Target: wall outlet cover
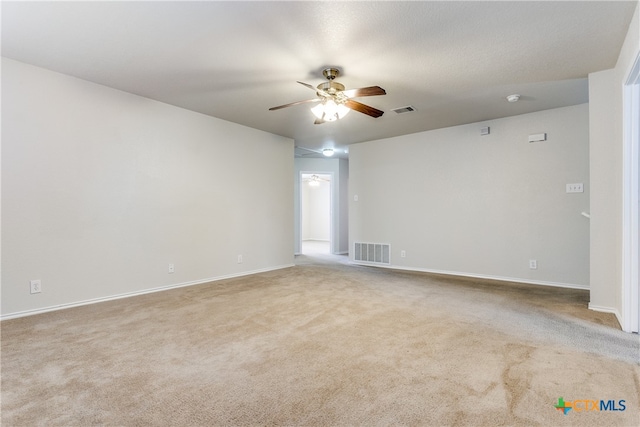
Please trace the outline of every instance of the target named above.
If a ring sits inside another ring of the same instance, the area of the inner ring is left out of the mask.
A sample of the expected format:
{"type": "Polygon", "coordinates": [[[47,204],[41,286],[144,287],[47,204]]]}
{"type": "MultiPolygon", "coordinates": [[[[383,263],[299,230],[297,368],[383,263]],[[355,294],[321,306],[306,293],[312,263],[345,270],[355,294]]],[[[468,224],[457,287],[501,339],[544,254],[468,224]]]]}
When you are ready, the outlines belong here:
{"type": "Polygon", "coordinates": [[[39,280],[31,280],[30,283],[30,292],[31,294],[40,293],[41,291],[41,280],[37,279],[39,280]]]}

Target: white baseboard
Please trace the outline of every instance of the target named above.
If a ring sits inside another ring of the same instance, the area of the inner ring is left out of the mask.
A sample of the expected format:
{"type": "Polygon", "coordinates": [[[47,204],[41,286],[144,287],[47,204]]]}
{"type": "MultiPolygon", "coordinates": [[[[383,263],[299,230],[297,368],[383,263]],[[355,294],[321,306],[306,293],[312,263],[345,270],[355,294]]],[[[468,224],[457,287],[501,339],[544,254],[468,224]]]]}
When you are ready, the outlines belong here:
{"type": "MultiPolygon", "coordinates": [[[[349,252],[347,251],[340,251],[342,252],[331,253],[334,255],[348,255],[349,252]]],[[[297,252],[293,254],[295,255],[293,256],[305,255],[301,252],[297,252]]]]}
{"type": "Polygon", "coordinates": [[[611,313],[615,315],[620,325],[623,325],[622,318],[621,314],[619,312],[616,308],[599,306],[591,304],[591,301],[588,305],[589,309],[594,311],[607,313],[611,313]]]}
{"type": "Polygon", "coordinates": [[[584,290],[589,290],[589,287],[584,285],[532,280],[520,278],[516,278],[467,273],[451,271],[417,268],[408,267],[393,265],[373,265],[373,264],[350,261],[350,263],[359,265],[377,267],[398,270],[411,271],[445,275],[466,277],[499,281],[520,283],[554,287],[577,289],[584,290]]]}
{"type": "Polygon", "coordinates": [[[176,284],[152,288],[139,291],[80,301],[41,308],[32,310],[28,310],[0,315],[0,321],[40,314],[48,312],[60,310],[114,300],[126,298],[178,288],[197,285],[212,282],[233,278],[252,275],[254,274],[282,269],[296,266],[293,264],[289,264],[272,267],[250,271],[203,279],[176,284]]]}

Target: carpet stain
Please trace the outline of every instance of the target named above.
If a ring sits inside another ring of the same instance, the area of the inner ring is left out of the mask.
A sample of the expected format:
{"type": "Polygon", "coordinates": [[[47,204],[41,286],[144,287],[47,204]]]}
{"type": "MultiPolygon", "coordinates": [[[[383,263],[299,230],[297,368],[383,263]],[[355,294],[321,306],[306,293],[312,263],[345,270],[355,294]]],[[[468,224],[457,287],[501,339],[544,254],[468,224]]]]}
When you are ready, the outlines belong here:
{"type": "Polygon", "coordinates": [[[525,395],[530,388],[531,379],[531,375],[527,370],[518,369],[524,363],[529,360],[535,348],[527,345],[515,344],[510,343],[505,346],[503,355],[505,366],[502,372],[501,378],[505,389],[509,414],[520,421],[525,422],[516,415],[516,410],[525,395]]]}

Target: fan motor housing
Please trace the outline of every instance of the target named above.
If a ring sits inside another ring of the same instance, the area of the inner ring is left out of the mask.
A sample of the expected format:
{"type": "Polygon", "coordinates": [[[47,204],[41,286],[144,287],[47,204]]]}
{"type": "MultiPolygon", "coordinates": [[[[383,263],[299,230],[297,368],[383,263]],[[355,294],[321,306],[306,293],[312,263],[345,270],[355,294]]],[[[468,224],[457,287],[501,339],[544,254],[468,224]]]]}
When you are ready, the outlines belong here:
{"type": "Polygon", "coordinates": [[[336,82],[334,80],[322,83],[317,86],[318,89],[326,92],[332,94],[334,94],[345,90],[345,86],[340,83],[336,82]]]}

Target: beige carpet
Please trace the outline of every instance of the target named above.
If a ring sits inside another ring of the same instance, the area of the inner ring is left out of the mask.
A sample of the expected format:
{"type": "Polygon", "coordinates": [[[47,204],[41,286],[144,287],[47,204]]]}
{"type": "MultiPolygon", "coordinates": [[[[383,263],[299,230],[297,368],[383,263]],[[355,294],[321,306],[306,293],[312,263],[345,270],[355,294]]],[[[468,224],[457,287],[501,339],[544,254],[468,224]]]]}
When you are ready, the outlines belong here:
{"type": "Polygon", "coordinates": [[[269,425],[305,426],[450,425],[636,426],[640,424],[639,337],[620,332],[613,316],[587,310],[588,292],[583,291],[478,281],[347,265],[334,256],[319,257],[299,256],[297,266],[282,270],[2,322],[2,404],[2,426],[180,426],[269,425]],[[560,396],[566,400],[625,400],[626,411],[570,411],[565,415],[554,407],[560,396]]]}

